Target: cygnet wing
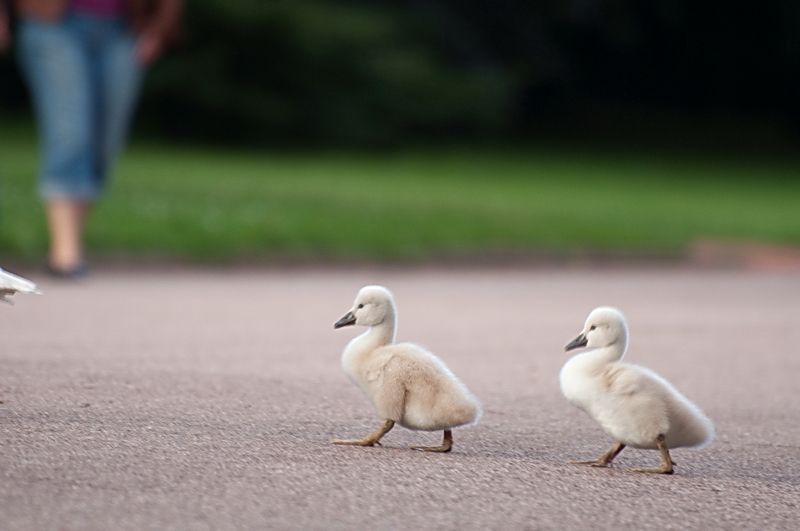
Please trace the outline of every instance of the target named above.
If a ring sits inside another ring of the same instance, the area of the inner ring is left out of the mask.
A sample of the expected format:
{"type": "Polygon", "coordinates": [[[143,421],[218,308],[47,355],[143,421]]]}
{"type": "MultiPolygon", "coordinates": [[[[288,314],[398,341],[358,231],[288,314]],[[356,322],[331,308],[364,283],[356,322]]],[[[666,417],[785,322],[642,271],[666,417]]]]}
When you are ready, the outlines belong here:
{"type": "Polygon", "coordinates": [[[40,294],[41,293],[36,287],[35,283],[29,280],[6,271],[0,268],[0,299],[11,304],[11,300],[7,297],[16,293],[16,292],[40,294]]]}

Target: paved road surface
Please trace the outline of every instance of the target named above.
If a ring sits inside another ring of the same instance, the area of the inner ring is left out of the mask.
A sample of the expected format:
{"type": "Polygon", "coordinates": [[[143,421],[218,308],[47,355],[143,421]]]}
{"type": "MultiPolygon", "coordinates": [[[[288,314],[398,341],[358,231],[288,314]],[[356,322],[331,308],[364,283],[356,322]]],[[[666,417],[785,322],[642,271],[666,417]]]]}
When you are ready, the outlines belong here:
{"type": "Polygon", "coordinates": [[[16,296],[16,306],[0,306],[0,530],[167,530],[288,529],[321,530],[391,529],[430,530],[664,530],[796,530],[800,521],[800,274],[673,270],[411,270],[356,270],[99,273],[85,286],[40,281],[42,296],[16,296]],[[567,460],[595,458],[612,445],[598,427],[560,396],[556,375],[567,357],[562,347],[579,332],[589,310],[600,304],[617,306],[626,313],[632,332],[628,360],[648,366],[669,379],[716,422],[717,438],[707,449],[676,449],[677,473],[671,477],[631,473],[631,468],[658,464],[656,452],[625,449],[611,470],[567,465],[567,460]],[[477,426],[455,430],[455,451],[441,456],[408,450],[411,444],[438,444],[441,435],[396,428],[384,438],[384,448],[341,447],[328,444],[333,438],[359,438],[377,428],[380,419],[339,368],[340,352],[359,329],[333,330],[332,324],[347,311],[360,286],[380,282],[393,290],[399,309],[399,340],[417,341],[435,351],[484,403],[485,414],[477,426]]]}

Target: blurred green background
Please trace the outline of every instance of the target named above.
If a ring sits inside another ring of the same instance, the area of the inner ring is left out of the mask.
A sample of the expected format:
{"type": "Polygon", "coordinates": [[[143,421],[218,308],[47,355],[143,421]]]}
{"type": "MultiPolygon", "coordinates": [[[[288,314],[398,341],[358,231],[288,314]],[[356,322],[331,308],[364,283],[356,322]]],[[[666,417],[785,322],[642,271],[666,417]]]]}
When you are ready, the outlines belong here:
{"type": "MultiPolygon", "coordinates": [[[[480,1],[350,1],[188,0],[183,42],[150,71],[130,145],[121,161],[110,192],[90,220],[86,242],[93,258],[170,259],[210,262],[352,260],[405,261],[537,256],[566,257],[597,253],[612,256],[676,258],[699,240],[758,241],[800,246],[800,91],[800,7],[797,3],[771,0],[749,5],[664,0],[480,1]]],[[[0,57],[0,257],[19,263],[37,263],[44,254],[46,238],[43,216],[35,195],[36,143],[27,94],[12,57],[0,57]]]]}

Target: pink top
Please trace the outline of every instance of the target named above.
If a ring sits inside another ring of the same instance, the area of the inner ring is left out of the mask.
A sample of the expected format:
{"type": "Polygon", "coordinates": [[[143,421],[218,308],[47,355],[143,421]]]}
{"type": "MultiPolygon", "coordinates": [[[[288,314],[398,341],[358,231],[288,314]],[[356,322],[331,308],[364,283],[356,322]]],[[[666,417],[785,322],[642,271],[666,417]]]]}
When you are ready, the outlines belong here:
{"type": "Polygon", "coordinates": [[[81,13],[86,14],[104,17],[120,17],[125,15],[126,11],[126,0],[70,0],[70,6],[71,10],[81,13]]]}

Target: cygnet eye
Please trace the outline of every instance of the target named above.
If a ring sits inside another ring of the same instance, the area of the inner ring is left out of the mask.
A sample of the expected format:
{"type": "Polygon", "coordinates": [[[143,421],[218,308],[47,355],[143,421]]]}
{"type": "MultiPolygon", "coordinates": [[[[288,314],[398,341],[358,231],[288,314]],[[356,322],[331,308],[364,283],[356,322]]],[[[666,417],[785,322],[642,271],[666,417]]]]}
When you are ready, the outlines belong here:
{"type": "Polygon", "coordinates": [[[363,302],[362,304],[361,302],[357,307],[358,309],[362,309],[364,306],[363,302]]]}
{"type": "Polygon", "coordinates": [[[590,329],[588,330],[592,331],[596,329],[596,325],[591,325],[590,329]]]}

